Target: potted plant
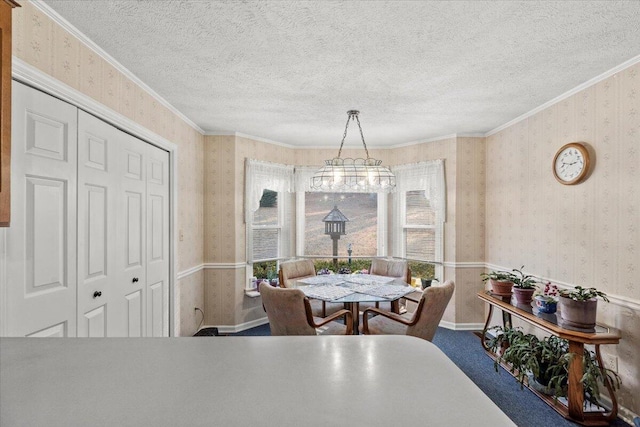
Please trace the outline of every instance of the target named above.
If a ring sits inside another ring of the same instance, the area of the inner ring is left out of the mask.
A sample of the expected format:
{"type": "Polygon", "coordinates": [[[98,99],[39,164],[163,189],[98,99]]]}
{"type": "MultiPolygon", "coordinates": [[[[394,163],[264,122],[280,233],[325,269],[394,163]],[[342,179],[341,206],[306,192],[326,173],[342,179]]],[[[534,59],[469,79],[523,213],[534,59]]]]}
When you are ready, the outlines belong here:
{"type": "Polygon", "coordinates": [[[557,308],[558,298],[559,292],[557,286],[550,283],[551,282],[546,282],[544,287],[542,291],[538,291],[534,294],[534,298],[536,306],[538,312],[542,313],[551,314],[556,312],[557,308]]]}
{"type": "Polygon", "coordinates": [[[424,278],[424,277],[420,279],[421,281],[421,285],[423,290],[431,286],[431,285],[433,281],[437,282],[439,281],[438,278],[433,277],[429,278],[424,278]]]}
{"type": "Polygon", "coordinates": [[[492,271],[488,273],[482,273],[481,275],[483,282],[489,281],[491,288],[491,292],[496,295],[503,296],[507,296],[511,295],[515,277],[512,273],[505,271],[492,271]]]}
{"type": "MultiPolygon", "coordinates": [[[[567,396],[568,377],[570,363],[576,354],[568,352],[568,341],[553,335],[541,339],[531,334],[525,334],[518,328],[509,328],[493,327],[497,335],[487,341],[487,345],[496,355],[494,366],[497,372],[499,363],[507,363],[510,371],[523,387],[526,378],[528,385],[532,388],[556,398],[567,396]]],[[[596,405],[602,406],[599,400],[600,392],[600,384],[607,378],[615,389],[620,387],[620,378],[615,372],[607,368],[598,366],[595,354],[591,351],[585,349],[583,358],[584,372],[581,381],[583,385],[585,402],[589,402],[596,405]]]]}
{"type": "Polygon", "coordinates": [[[600,291],[595,288],[584,288],[579,285],[570,290],[561,290],[559,299],[560,307],[560,315],[563,326],[568,326],[588,331],[593,331],[596,323],[597,305],[598,297],[602,298],[604,301],[609,302],[605,293],[600,291]]]}
{"type": "Polygon", "coordinates": [[[523,273],[524,265],[518,269],[513,269],[514,275],[513,284],[513,292],[516,299],[516,305],[530,305],[535,291],[537,290],[537,281],[534,276],[523,273]]]}

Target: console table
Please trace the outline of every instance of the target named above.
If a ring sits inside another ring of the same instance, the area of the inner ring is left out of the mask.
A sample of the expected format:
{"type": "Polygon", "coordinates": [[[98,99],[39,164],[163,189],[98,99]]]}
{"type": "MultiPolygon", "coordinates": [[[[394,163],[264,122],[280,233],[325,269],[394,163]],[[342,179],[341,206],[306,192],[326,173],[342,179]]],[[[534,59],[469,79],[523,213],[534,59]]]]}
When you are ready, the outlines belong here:
{"type": "Polygon", "coordinates": [[[482,345],[490,356],[495,359],[495,355],[488,348],[485,341],[486,334],[495,306],[502,311],[504,326],[511,327],[511,315],[516,317],[549,333],[569,341],[569,351],[577,355],[572,361],[569,367],[568,394],[568,407],[551,397],[543,394],[532,388],[529,388],[564,417],[581,424],[589,426],[607,425],[617,416],[618,406],[612,384],[606,379],[605,386],[612,402],[612,407],[609,413],[584,411],[584,397],[583,386],[580,380],[583,374],[582,358],[585,344],[594,345],[596,357],[599,366],[603,366],[600,350],[600,344],[617,344],[621,336],[619,330],[598,326],[594,333],[581,332],[561,327],[557,323],[556,314],[536,314],[531,306],[512,305],[510,301],[511,297],[496,296],[487,291],[477,293],[479,298],[488,304],[489,308],[488,316],[483,329],[482,345]]]}

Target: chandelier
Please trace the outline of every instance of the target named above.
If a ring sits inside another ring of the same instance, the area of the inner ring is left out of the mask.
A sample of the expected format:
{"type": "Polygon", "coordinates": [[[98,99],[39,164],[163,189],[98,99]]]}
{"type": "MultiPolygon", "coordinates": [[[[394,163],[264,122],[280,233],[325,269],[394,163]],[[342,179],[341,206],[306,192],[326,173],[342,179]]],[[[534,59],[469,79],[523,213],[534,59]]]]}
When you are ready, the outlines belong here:
{"type": "Polygon", "coordinates": [[[364,138],[358,115],[359,111],[349,109],[347,122],[337,157],[325,161],[325,165],[318,170],[311,179],[311,189],[315,191],[336,192],[391,192],[395,190],[396,182],[395,177],[388,167],[381,166],[382,161],[370,157],[364,138]],[[358,158],[341,158],[341,153],[351,120],[357,121],[366,155],[366,159],[358,158]]]}

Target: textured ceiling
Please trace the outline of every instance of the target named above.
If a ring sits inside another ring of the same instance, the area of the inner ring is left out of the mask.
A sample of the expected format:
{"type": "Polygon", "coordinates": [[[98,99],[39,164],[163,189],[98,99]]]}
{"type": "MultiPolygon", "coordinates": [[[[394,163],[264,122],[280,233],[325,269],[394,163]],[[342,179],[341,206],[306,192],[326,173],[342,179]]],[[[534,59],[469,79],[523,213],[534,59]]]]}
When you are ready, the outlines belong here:
{"type": "MultiPolygon", "coordinates": [[[[640,54],[640,1],[510,1],[498,2],[476,1],[180,1],[46,0],[48,5],[196,124],[208,132],[234,131],[297,146],[338,147],[349,109],[359,109],[366,142],[369,147],[385,147],[452,134],[484,133],[513,119],[640,54]]],[[[351,126],[346,146],[360,145],[356,128],[351,126]]]]}

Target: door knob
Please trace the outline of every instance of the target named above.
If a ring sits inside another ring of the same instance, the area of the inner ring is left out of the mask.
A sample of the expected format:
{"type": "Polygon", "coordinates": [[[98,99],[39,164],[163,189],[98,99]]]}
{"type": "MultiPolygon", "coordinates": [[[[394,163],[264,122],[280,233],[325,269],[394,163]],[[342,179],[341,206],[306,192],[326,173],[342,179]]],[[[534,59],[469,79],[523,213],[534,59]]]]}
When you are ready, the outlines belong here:
{"type": "Polygon", "coordinates": [[[140,280],[136,277],[135,276],[132,280],[133,283],[135,283],[139,281],[140,280]]]}
{"type": "Polygon", "coordinates": [[[101,296],[102,294],[102,292],[100,291],[95,291],[93,295],[93,298],[96,298],[101,296]]]}

